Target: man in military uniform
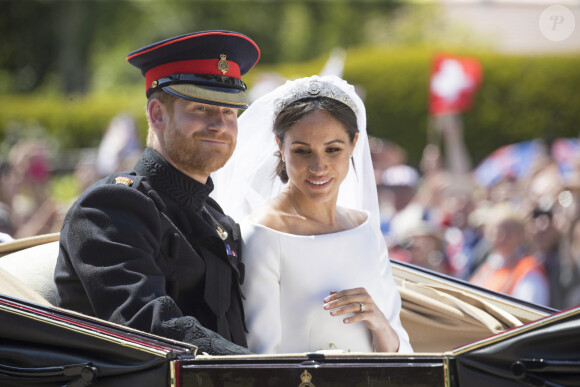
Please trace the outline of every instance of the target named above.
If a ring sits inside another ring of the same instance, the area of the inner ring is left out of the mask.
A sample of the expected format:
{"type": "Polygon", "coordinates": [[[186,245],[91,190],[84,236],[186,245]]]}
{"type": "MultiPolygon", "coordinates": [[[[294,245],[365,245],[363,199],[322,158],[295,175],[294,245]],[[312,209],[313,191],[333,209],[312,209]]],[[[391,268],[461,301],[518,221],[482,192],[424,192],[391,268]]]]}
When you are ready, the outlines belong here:
{"type": "Polygon", "coordinates": [[[245,35],[228,31],[204,31],[180,36],[159,42],[130,53],[126,60],[141,70],[146,79],[147,111],[149,130],[146,149],[133,170],[112,175],[96,183],[80,196],[68,212],[61,233],[59,254],[55,274],[60,306],[145,331],[196,345],[200,351],[215,355],[249,353],[246,347],[244,318],[240,287],[244,274],[241,259],[241,240],[238,226],[209,195],[214,186],[209,174],[225,165],[236,145],[238,109],[246,108],[245,85],[240,78],[257,63],[260,54],[257,45],[245,35]]]}

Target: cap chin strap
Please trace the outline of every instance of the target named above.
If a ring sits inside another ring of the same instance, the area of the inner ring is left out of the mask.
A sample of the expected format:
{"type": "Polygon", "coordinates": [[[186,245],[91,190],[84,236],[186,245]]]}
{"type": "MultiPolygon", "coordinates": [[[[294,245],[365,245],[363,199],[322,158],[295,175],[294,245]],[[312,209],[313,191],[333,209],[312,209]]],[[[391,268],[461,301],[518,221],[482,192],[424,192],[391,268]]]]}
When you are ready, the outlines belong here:
{"type": "Polygon", "coordinates": [[[240,79],[226,76],[207,74],[173,74],[169,76],[161,78],[153,82],[152,87],[163,87],[171,84],[184,83],[189,83],[202,86],[231,89],[236,89],[242,91],[246,91],[248,86],[240,79]]]}

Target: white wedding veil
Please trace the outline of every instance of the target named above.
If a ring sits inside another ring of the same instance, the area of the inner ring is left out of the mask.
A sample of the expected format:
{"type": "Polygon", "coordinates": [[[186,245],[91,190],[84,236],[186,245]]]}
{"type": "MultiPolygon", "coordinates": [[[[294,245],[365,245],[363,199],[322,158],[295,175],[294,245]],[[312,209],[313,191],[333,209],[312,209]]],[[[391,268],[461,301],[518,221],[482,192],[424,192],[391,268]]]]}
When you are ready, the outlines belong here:
{"type": "MultiPolygon", "coordinates": [[[[255,209],[261,206],[279,194],[285,186],[274,172],[279,159],[275,154],[278,150],[272,130],[274,121],[274,110],[282,99],[305,92],[313,81],[327,83],[341,89],[356,106],[357,121],[359,132],[359,138],[353,153],[354,169],[351,162],[349,171],[340,188],[337,205],[358,210],[369,211],[373,225],[380,231],[378,199],[366,127],[366,114],[364,105],[361,99],[356,93],[354,87],[342,79],[333,75],[327,76],[314,76],[287,82],[273,91],[259,98],[239,117],[237,146],[232,156],[225,166],[212,174],[215,188],[211,195],[223,209],[225,213],[231,216],[235,221],[240,222],[255,209]]],[[[321,92],[320,96],[334,97],[321,92]]]]}

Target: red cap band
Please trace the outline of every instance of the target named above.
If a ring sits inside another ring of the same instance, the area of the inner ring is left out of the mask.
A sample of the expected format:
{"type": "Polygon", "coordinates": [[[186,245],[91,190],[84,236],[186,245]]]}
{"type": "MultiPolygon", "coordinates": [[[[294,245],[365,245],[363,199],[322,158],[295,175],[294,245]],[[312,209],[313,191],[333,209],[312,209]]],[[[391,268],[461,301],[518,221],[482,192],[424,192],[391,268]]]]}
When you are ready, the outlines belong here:
{"type": "Polygon", "coordinates": [[[225,75],[218,67],[219,59],[199,59],[197,60],[186,60],[168,63],[150,69],[145,75],[146,85],[146,90],[150,89],[153,82],[173,74],[198,74],[223,75],[234,78],[241,79],[240,69],[237,63],[228,60],[229,68],[225,75]]]}

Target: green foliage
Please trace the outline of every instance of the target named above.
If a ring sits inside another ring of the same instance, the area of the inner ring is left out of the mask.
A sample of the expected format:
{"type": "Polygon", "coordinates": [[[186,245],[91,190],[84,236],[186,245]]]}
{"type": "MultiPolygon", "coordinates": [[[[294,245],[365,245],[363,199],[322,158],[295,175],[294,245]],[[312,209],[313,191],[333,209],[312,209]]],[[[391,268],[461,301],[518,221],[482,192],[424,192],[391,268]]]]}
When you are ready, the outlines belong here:
{"type": "Polygon", "coordinates": [[[428,88],[428,81],[430,61],[430,52],[423,49],[381,48],[365,47],[348,54],[350,58],[345,69],[344,78],[364,90],[369,133],[378,137],[386,138],[397,143],[407,150],[410,161],[415,161],[425,144],[426,136],[428,88]]]}
{"type": "Polygon", "coordinates": [[[194,0],[124,1],[0,0],[3,6],[0,21],[0,93],[25,92],[36,92],[48,87],[63,93],[72,94],[108,90],[111,85],[132,85],[140,74],[125,63],[125,57],[130,51],[170,37],[203,30],[233,30],[246,34],[257,42],[261,49],[261,63],[266,64],[310,60],[338,46],[351,47],[378,36],[386,16],[399,6],[389,1],[323,1],[301,0],[286,1],[278,0],[194,0]],[[375,18],[383,21],[369,30],[363,27],[375,18]]]}
{"type": "Polygon", "coordinates": [[[49,186],[50,197],[57,202],[70,205],[71,202],[78,197],[81,192],[81,188],[78,179],[72,174],[66,174],[62,175],[58,175],[54,176],[50,179],[49,186]]]}
{"type": "MultiPolygon", "coordinates": [[[[484,79],[475,99],[473,109],[463,114],[465,140],[475,163],[479,162],[499,146],[534,138],[549,140],[558,137],[577,137],[580,131],[580,101],[577,97],[577,92],[580,88],[580,56],[513,56],[472,52],[453,52],[453,54],[478,58],[483,66],[484,79]]],[[[407,150],[410,164],[417,165],[428,136],[428,82],[434,50],[417,48],[367,48],[350,52],[344,76],[349,82],[361,85],[366,92],[366,99],[369,133],[386,138],[400,145],[407,150]]]]}
{"type": "Polygon", "coordinates": [[[0,95],[0,137],[3,141],[25,137],[31,137],[30,132],[43,132],[57,142],[59,148],[76,148],[93,147],[97,145],[113,117],[121,112],[126,111],[138,120],[140,129],[146,130],[144,115],[145,98],[141,89],[136,89],[132,97],[120,94],[82,96],[74,97],[28,95],[0,95]]]}
{"type": "MultiPolygon", "coordinates": [[[[577,137],[580,131],[580,101],[577,97],[577,92],[580,88],[580,56],[510,56],[483,51],[447,49],[418,46],[412,47],[386,46],[380,47],[375,45],[348,50],[344,78],[361,89],[365,96],[369,134],[388,139],[402,146],[407,152],[409,164],[417,165],[430,135],[428,105],[431,62],[436,53],[449,52],[455,55],[475,57],[480,60],[485,78],[475,98],[473,108],[462,115],[464,128],[465,141],[475,163],[480,161],[500,146],[539,137],[547,141],[559,137],[577,137]]],[[[282,65],[267,70],[278,72],[289,78],[294,78],[318,73],[323,66],[325,58],[296,65],[282,65]]]]}
{"type": "MultiPolygon", "coordinates": [[[[534,138],[577,137],[580,130],[580,100],[576,97],[580,86],[579,56],[512,56],[472,51],[452,53],[479,58],[483,68],[484,79],[472,109],[463,115],[465,140],[475,163],[502,145],[534,138]]],[[[435,49],[422,47],[407,48],[395,47],[380,47],[375,45],[348,50],[344,78],[361,89],[365,95],[369,133],[398,143],[407,151],[409,164],[417,165],[428,137],[428,80],[435,49]]],[[[96,146],[110,121],[118,113],[126,111],[138,120],[138,125],[144,140],[146,129],[144,114],[145,98],[140,80],[138,85],[121,93],[114,88],[107,94],[65,98],[16,95],[0,96],[0,138],[5,138],[12,128],[41,127],[57,139],[63,148],[72,148],[96,146]]],[[[251,89],[261,73],[274,72],[291,79],[319,73],[328,57],[324,56],[315,60],[299,63],[287,63],[277,66],[258,65],[245,79],[251,89]]]]}
{"type": "Polygon", "coordinates": [[[580,85],[580,56],[533,57],[515,56],[481,55],[480,59],[482,63],[484,74],[484,81],[475,101],[475,107],[465,115],[465,133],[466,141],[475,159],[480,159],[498,146],[533,138],[540,138],[547,141],[559,137],[578,137],[580,130],[580,101],[577,96],[580,85]]]}

